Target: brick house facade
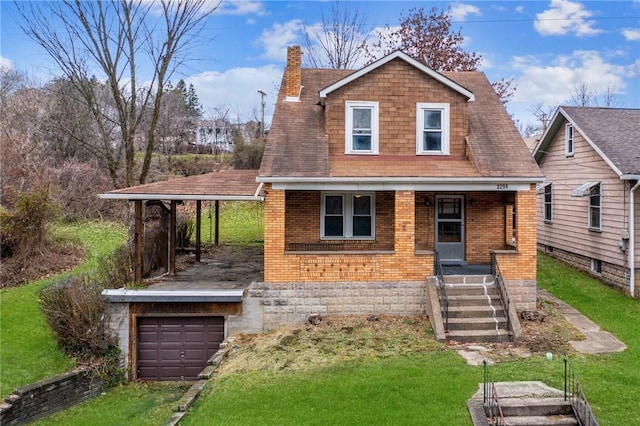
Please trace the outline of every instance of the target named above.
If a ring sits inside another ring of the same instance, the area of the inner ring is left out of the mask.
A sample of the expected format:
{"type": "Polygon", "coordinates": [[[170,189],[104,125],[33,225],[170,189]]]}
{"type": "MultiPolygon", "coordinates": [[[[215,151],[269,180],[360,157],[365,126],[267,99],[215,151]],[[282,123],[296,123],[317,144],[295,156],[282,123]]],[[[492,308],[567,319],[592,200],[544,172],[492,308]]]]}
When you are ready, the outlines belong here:
{"type": "Polygon", "coordinates": [[[288,60],[258,180],[265,185],[264,282],[258,295],[263,299],[265,328],[284,322],[302,320],[311,313],[364,313],[419,314],[424,312],[424,280],[434,274],[434,263],[437,251],[445,264],[489,265],[494,254],[519,309],[532,309],[535,305],[536,263],[536,184],[543,179],[527,148],[485,76],[478,72],[435,72],[398,51],[358,71],[300,69],[300,48],[295,46],[288,49],[288,60]],[[435,149],[428,145],[435,132],[435,149]],[[435,114],[435,125],[426,121],[435,114]],[[355,145],[364,141],[364,149],[355,145]]]}

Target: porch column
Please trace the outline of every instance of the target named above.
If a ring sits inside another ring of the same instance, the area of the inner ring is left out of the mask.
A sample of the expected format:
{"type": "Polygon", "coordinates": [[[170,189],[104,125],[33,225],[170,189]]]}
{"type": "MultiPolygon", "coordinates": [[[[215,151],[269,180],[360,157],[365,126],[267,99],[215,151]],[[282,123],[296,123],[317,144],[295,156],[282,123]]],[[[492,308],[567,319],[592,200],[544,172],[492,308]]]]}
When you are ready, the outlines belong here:
{"type": "Polygon", "coordinates": [[[415,192],[402,190],[395,192],[395,221],[394,248],[395,256],[399,261],[398,265],[399,279],[414,276],[418,270],[423,265],[418,265],[415,261],[415,192]]]}
{"type": "Polygon", "coordinates": [[[134,201],[134,275],[134,282],[138,284],[142,283],[142,200],[134,201]]]}
{"type": "Polygon", "coordinates": [[[169,272],[168,270],[170,276],[175,276],[176,268],[176,206],[177,204],[175,200],[171,200],[170,207],[169,241],[168,254],[169,272]]]}
{"type": "Polygon", "coordinates": [[[196,262],[200,262],[201,258],[201,200],[197,200],[196,203],[196,245],[195,258],[196,262]]]}
{"type": "Polygon", "coordinates": [[[285,264],[284,254],[285,250],[285,190],[272,190],[270,185],[266,185],[265,190],[267,194],[264,201],[264,280],[268,282],[271,281],[278,281],[278,277],[279,271],[289,269],[295,266],[285,264]]]}
{"type": "Polygon", "coordinates": [[[517,276],[511,277],[526,280],[536,280],[537,255],[536,200],[535,184],[531,184],[530,191],[517,191],[516,196],[516,243],[519,256],[517,276]]]}

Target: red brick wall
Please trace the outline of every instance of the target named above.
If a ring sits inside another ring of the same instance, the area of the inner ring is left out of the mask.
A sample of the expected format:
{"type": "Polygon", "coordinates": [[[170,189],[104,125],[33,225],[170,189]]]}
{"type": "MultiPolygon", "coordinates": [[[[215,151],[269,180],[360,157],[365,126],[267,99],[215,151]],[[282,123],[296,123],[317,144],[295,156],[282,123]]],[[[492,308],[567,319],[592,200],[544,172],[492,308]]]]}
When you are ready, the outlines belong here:
{"type": "Polygon", "coordinates": [[[465,156],[465,138],[468,132],[467,98],[458,93],[401,60],[396,59],[341,88],[330,94],[326,101],[326,130],[329,135],[329,155],[343,155],[345,150],[345,101],[379,101],[379,137],[380,155],[416,155],[416,102],[450,103],[450,150],[452,156],[465,156]]]}

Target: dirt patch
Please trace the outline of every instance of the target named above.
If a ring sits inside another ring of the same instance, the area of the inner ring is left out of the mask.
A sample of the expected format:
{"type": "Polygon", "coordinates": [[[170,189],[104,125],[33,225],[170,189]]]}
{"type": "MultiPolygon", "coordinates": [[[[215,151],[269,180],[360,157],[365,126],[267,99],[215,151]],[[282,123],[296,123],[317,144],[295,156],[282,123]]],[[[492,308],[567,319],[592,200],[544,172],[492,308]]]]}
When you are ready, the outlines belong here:
{"type": "Polygon", "coordinates": [[[539,302],[538,310],[526,313],[521,320],[524,338],[522,343],[452,344],[445,345],[436,342],[427,317],[398,317],[382,315],[354,316],[313,317],[306,323],[298,327],[285,328],[257,335],[240,335],[232,342],[228,357],[220,366],[217,374],[221,377],[235,373],[245,373],[253,371],[266,371],[277,372],[301,370],[342,363],[346,361],[361,359],[380,359],[429,351],[458,350],[482,350],[482,355],[493,362],[504,362],[551,351],[555,355],[564,355],[573,352],[567,341],[583,339],[582,335],[546,302],[539,302]]]}

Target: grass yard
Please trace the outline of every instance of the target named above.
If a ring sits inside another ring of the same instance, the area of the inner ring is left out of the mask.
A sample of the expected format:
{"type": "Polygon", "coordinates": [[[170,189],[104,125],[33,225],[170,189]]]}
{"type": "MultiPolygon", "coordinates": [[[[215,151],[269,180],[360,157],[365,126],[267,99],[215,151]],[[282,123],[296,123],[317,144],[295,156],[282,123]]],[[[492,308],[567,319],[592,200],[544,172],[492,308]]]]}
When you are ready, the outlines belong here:
{"type": "Polygon", "coordinates": [[[86,260],[76,268],[63,274],[30,283],[19,287],[0,290],[0,395],[5,396],[16,388],[65,371],[73,367],[74,363],[59,349],[39,308],[37,294],[40,289],[56,282],[63,276],[91,270],[99,257],[110,252],[125,241],[125,230],[121,227],[113,224],[93,222],[88,223],[57,225],[53,230],[56,238],[81,240],[85,245],[87,253],[86,260]]]}
{"type": "MultiPolygon", "coordinates": [[[[220,202],[219,244],[230,244],[248,246],[261,246],[263,243],[263,203],[258,202],[235,201],[231,202],[220,202]]],[[[213,242],[215,237],[215,203],[202,202],[202,216],[201,237],[203,242],[213,242]]],[[[195,239],[195,232],[192,238],[195,239]]]]}
{"type": "MultiPolygon", "coordinates": [[[[426,424],[471,425],[466,403],[482,380],[482,368],[466,365],[460,356],[447,349],[435,347],[429,351],[381,359],[364,358],[297,371],[288,370],[285,362],[280,369],[248,369],[222,378],[212,386],[194,406],[184,421],[185,425],[223,424],[236,425],[297,425],[426,424]]],[[[640,303],[553,259],[539,255],[538,284],[575,307],[626,343],[628,348],[625,352],[593,356],[571,355],[572,365],[601,425],[623,425],[640,424],[640,401],[637,397],[640,381],[640,303]]],[[[548,362],[542,355],[492,366],[492,374],[495,381],[539,380],[559,389],[563,387],[563,362],[560,356],[548,362]]]]}
{"type": "Polygon", "coordinates": [[[55,425],[78,426],[90,425],[96,426],[162,425],[166,423],[172,414],[172,404],[179,400],[189,387],[189,384],[168,382],[152,383],[137,383],[133,382],[110,390],[103,394],[89,401],[75,406],[35,423],[39,426],[55,425]]]}

